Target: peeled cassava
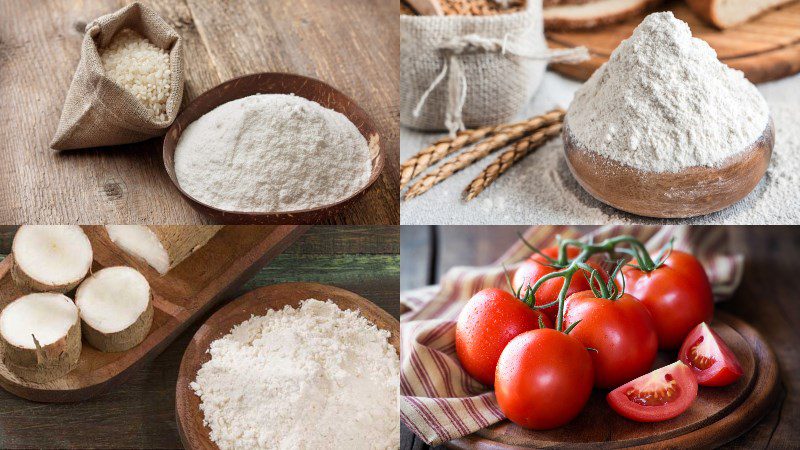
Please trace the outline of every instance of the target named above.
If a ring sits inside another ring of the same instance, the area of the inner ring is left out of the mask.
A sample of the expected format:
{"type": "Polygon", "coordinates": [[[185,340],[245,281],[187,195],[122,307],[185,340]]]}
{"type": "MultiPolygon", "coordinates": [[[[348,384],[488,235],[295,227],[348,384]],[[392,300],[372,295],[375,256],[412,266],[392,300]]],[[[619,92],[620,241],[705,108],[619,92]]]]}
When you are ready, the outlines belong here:
{"type": "Polygon", "coordinates": [[[0,342],[2,346],[3,362],[11,371],[22,379],[38,383],[44,383],[61,377],[77,366],[81,350],[81,329],[78,309],[71,299],[59,293],[33,293],[19,298],[7,305],[0,314],[0,342]]]}
{"type": "Polygon", "coordinates": [[[163,275],[208,242],[222,227],[218,226],[181,226],[107,225],[106,229],[111,240],[124,251],[144,261],[163,275]]]}
{"type": "Polygon", "coordinates": [[[152,295],[148,281],[141,273],[130,267],[118,266],[103,269],[95,273],[82,282],[76,291],[75,302],[79,309],[82,322],[83,335],[91,346],[105,352],[117,352],[127,350],[141,343],[149,333],[153,319],[152,295]]]}
{"type": "Polygon", "coordinates": [[[11,272],[15,283],[25,291],[50,292],[68,292],[77,286],[90,270],[93,259],[92,247],[87,236],[79,226],[57,225],[50,226],[30,225],[22,225],[14,236],[12,247],[13,260],[11,272]]]}

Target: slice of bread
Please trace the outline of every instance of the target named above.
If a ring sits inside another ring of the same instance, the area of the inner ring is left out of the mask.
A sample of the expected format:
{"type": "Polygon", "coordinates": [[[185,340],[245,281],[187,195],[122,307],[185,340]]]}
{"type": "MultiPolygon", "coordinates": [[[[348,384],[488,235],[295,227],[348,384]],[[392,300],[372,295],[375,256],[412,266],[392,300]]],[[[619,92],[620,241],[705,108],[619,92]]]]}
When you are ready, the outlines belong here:
{"type": "Polygon", "coordinates": [[[723,29],[729,28],[749,21],[774,8],[793,2],[794,0],[687,0],[688,4],[695,14],[710,24],[718,28],[723,29]]]}
{"type": "Polygon", "coordinates": [[[598,1],[600,0],[543,0],[543,6],[546,7],[564,5],[577,5],[589,3],[598,1]]]}
{"type": "Polygon", "coordinates": [[[662,0],[599,0],[580,5],[565,5],[548,7],[543,9],[543,15],[546,30],[558,31],[564,30],[587,29],[622,21],[638,14],[660,3],[662,0]]]}

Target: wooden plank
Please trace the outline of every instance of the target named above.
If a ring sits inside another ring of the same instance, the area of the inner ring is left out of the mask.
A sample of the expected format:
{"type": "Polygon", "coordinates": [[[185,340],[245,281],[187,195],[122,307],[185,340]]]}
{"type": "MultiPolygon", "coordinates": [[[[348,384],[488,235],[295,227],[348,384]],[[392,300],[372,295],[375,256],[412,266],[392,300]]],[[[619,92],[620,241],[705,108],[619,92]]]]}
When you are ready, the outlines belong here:
{"type": "Polygon", "coordinates": [[[287,252],[299,254],[306,253],[331,254],[390,254],[397,255],[400,251],[400,234],[397,226],[349,226],[345,227],[325,226],[314,226],[304,236],[302,240],[293,245],[287,252]]]}
{"type": "Polygon", "coordinates": [[[326,279],[325,283],[356,292],[374,302],[394,316],[399,318],[399,303],[398,299],[399,285],[399,255],[305,255],[285,254],[280,257],[280,264],[267,266],[242,288],[241,293],[259,286],[287,282],[316,282],[322,278],[326,279]]]}
{"type": "MultiPolygon", "coordinates": [[[[705,40],[716,52],[720,60],[731,67],[742,71],[751,82],[758,83],[774,80],[797,73],[800,69],[800,5],[792,4],[776,9],[748,22],[726,30],[720,30],[705,23],[682,2],[668,2],[660,9],[673,11],[676,17],[688,23],[695,37],[705,40]]],[[[591,59],[574,65],[556,64],[552,66],[555,71],[572,78],[586,80],[599,66],[605,62],[621,41],[628,38],[645,15],[641,14],[621,23],[584,31],[547,32],[549,46],[560,48],[586,46],[592,55],[591,59]]]]}
{"type": "MultiPolygon", "coordinates": [[[[208,219],[198,214],[184,201],[167,176],[161,160],[161,138],[142,143],[57,154],[49,149],[49,142],[56,129],[63,102],[78,60],[85,24],[128,3],[123,0],[109,0],[104,2],[7,0],[0,2],[0,16],[14,19],[0,21],[0,58],[4,65],[0,81],[0,118],[0,180],[0,223],[208,223],[208,219]]],[[[399,129],[397,124],[399,77],[399,33],[394,2],[369,2],[365,0],[274,2],[211,2],[203,0],[153,0],[148,2],[185,38],[186,86],[184,105],[214,85],[237,75],[259,71],[287,71],[309,75],[330,83],[356,100],[372,116],[386,140],[387,163],[381,178],[357,204],[327,221],[331,223],[392,224],[399,222],[398,177],[399,129]]]]}
{"type": "Polygon", "coordinates": [[[436,268],[437,278],[443,276],[450,267],[462,265],[470,265],[477,266],[489,264],[493,262],[518,239],[517,233],[523,232],[529,227],[525,226],[464,227],[460,226],[442,226],[439,243],[439,260],[436,268]]]}
{"type": "Polygon", "coordinates": [[[431,279],[432,272],[431,269],[433,253],[433,234],[435,231],[435,227],[417,226],[400,226],[401,240],[401,290],[411,289],[420,287],[437,282],[431,279]]]}

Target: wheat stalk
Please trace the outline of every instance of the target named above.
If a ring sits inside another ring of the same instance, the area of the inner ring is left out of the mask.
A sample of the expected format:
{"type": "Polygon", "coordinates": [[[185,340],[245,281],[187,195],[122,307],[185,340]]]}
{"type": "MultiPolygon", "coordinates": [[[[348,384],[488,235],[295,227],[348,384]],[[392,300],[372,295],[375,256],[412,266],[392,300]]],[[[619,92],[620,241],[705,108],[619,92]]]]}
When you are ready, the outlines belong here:
{"type": "Polygon", "coordinates": [[[482,128],[460,131],[456,137],[447,137],[439,140],[419,152],[401,164],[401,173],[400,188],[403,189],[411,180],[431,166],[447,156],[467,146],[477,142],[492,134],[503,126],[487,126],[482,128]]]}
{"type": "Polygon", "coordinates": [[[466,201],[472,200],[496,180],[501,175],[517,162],[561,132],[563,123],[559,122],[539,130],[515,143],[512,148],[502,153],[473,180],[465,190],[466,201]]]}
{"type": "Polygon", "coordinates": [[[503,147],[523,137],[540,128],[562,122],[565,112],[559,108],[545,114],[520,123],[503,127],[497,132],[468,150],[445,162],[437,170],[427,174],[410,187],[403,199],[408,200],[424,193],[437,184],[476,161],[503,147]]]}

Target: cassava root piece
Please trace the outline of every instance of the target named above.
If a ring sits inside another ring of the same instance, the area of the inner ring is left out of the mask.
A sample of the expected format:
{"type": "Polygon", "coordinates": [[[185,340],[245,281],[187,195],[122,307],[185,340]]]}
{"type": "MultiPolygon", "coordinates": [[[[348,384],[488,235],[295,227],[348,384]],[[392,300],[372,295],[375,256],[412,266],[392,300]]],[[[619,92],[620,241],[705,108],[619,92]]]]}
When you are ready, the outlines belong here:
{"type": "Polygon", "coordinates": [[[553,124],[562,122],[566,111],[562,109],[556,109],[518,124],[504,128],[496,134],[477,144],[474,148],[467,150],[442,164],[438,169],[425,175],[408,189],[405,195],[405,201],[424,193],[437,184],[476,161],[540,128],[549,126],[553,124]]]}
{"type": "Polygon", "coordinates": [[[62,377],[77,366],[81,350],[81,330],[78,309],[70,298],[58,293],[32,293],[19,298],[7,305],[0,314],[0,343],[2,347],[3,361],[10,371],[25,380],[38,383],[44,383],[62,377]]]}
{"type": "Polygon", "coordinates": [[[107,225],[106,229],[111,240],[124,251],[144,261],[163,275],[176,266],[199,248],[206,244],[223,226],[193,226],[121,225],[107,225]]]}
{"type": "Polygon", "coordinates": [[[80,312],[83,334],[89,344],[104,352],[115,352],[124,351],[139,345],[146,337],[151,329],[153,317],[152,295],[148,281],[141,273],[130,267],[118,266],[103,269],[93,274],[81,283],[76,292],[75,302],[80,312]]]}
{"type": "Polygon", "coordinates": [[[561,132],[563,124],[559,122],[537,131],[515,143],[512,148],[502,153],[474,179],[466,189],[465,194],[467,201],[472,200],[496,180],[501,175],[517,162],[561,132]]]}
{"type": "Polygon", "coordinates": [[[92,265],[93,255],[91,244],[87,236],[79,226],[59,225],[46,226],[34,225],[22,225],[15,234],[12,246],[13,262],[11,270],[13,280],[23,291],[54,292],[64,293],[74,289],[88,273],[92,265]]]}

